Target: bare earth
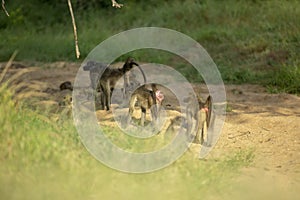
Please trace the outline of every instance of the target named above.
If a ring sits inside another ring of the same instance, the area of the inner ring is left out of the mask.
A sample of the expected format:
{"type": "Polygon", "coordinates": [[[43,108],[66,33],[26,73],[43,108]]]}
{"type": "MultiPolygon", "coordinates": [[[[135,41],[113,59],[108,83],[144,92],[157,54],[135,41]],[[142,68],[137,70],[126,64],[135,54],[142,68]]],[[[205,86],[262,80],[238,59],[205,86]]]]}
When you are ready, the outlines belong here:
{"type": "MultiPolygon", "coordinates": [[[[229,106],[224,127],[220,138],[217,144],[206,159],[217,159],[231,152],[246,149],[253,149],[255,156],[253,165],[242,170],[240,181],[245,182],[252,182],[260,178],[265,185],[264,179],[267,184],[276,183],[276,187],[288,190],[292,188],[300,189],[300,97],[295,95],[285,94],[271,94],[267,93],[264,87],[256,85],[245,85],[226,85],[227,102],[229,106]]],[[[73,82],[80,64],[58,62],[45,65],[25,74],[14,83],[21,82],[26,83],[21,91],[34,90],[40,92],[49,93],[59,99],[51,98],[54,102],[60,101],[59,86],[63,81],[69,81],[73,82]],[[40,87],[33,87],[39,84],[40,87]]],[[[24,66],[14,64],[8,71],[6,78],[23,69],[24,66]]],[[[203,98],[207,97],[208,93],[205,85],[195,85],[196,90],[200,90],[203,98]]],[[[0,69],[3,69],[5,63],[1,63],[0,69]]]]}

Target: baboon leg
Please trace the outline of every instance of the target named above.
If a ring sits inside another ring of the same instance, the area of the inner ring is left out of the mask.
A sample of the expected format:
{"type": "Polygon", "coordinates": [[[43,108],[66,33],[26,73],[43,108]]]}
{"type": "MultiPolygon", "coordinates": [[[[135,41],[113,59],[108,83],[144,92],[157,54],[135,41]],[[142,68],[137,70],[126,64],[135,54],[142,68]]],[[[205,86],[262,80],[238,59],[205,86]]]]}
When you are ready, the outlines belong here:
{"type": "MultiPolygon", "coordinates": [[[[213,133],[214,131],[214,125],[216,117],[214,113],[211,114],[211,118],[210,125],[212,130],[211,133],[213,133]]],[[[207,146],[211,146],[213,139],[213,135],[211,134],[209,136],[207,132],[207,146]]]]}
{"type": "Polygon", "coordinates": [[[145,126],[144,125],[146,114],[146,109],[143,107],[141,107],[141,126],[145,126]]]}
{"type": "Polygon", "coordinates": [[[111,96],[111,91],[109,82],[107,82],[105,90],[106,90],[106,110],[109,111],[110,110],[111,96]]]}
{"type": "Polygon", "coordinates": [[[103,109],[102,100],[102,93],[96,92],[95,95],[95,104],[96,110],[100,110],[98,109],[102,110],[103,109]]]}
{"type": "Polygon", "coordinates": [[[201,128],[200,140],[198,135],[197,140],[198,141],[200,141],[200,144],[203,145],[204,141],[204,128],[201,128]]]}
{"type": "Polygon", "coordinates": [[[103,87],[103,85],[100,85],[101,91],[102,91],[101,94],[101,100],[102,110],[105,110],[105,106],[107,101],[106,97],[107,95],[106,89],[107,88],[103,87]]]}
{"type": "Polygon", "coordinates": [[[194,140],[195,143],[202,143],[202,139],[201,141],[203,134],[203,128],[200,124],[202,123],[198,121],[198,125],[196,127],[196,134],[194,140]]]}
{"type": "Polygon", "coordinates": [[[192,131],[192,127],[193,123],[192,113],[188,112],[186,117],[187,119],[187,135],[190,135],[192,131]]]}
{"type": "Polygon", "coordinates": [[[132,115],[133,113],[136,100],[136,96],[135,95],[130,99],[129,106],[129,110],[127,118],[127,124],[129,124],[131,120],[132,115]]]}
{"type": "Polygon", "coordinates": [[[129,95],[128,97],[128,89],[130,84],[129,79],[129,73],[131,72],[128,72],[124,74],[124,84],[123,93],[123,97],[126,99],[128,99],[129,95]]]}
{"type": "Polygon", "coordinates": [[[152,124],[156,125],[158,122],[158,118],[157,113],[158,115],[157,110],[157,105],[154,104],[150,109],[151,114],[152,124]]]}
{"type": "Polygon", "coordinates": [[[101,97],[100,95],[101,102],[102,110],[105,110],[105,102],[106,104],[105,96],[103,92],[101,92],[101,97]]]}
{"type": "Polygon", "coordinates": [[[206,144],[207,144],[207,122],[205,121],[204,120],[201,130],[200,143],[201,145],[206,144]],[[205,138],[206,136],[206,140],[205,138]]]}
{"type": "Polygon", "coordinates": [[[195,131],[196,129],[196,133],[195,137],[194,142],[202,144],[203,134],[203,127],[204,129],[202,118],[201,111],[198,111],[195,115],[196,124],[195,131]]]}
{"type": "Polygon", "coordinates": [[[203,133],[205,138],[206,138],[205,144],[207,145],[205,146],[210,146],[212,142],[212,135],[208,135],[208,129],[211,125],[213,126],[215,119],[215,115],[213,115],[212,110],[212,101],[213,101],[211,96],[208,96],[207,100],[206,100],[205,104],[208,110],[206,113],[205,117],[206,117],[205,121],[203,127],[204,125],[204,133],[203,133]]]}
{"type": "Polygon", "coordinates": [[[155,103],[154,108],[155,108],[154,113],[156,120],[159,120],[159,113],[160,105],[156,104],[155,103]]]}

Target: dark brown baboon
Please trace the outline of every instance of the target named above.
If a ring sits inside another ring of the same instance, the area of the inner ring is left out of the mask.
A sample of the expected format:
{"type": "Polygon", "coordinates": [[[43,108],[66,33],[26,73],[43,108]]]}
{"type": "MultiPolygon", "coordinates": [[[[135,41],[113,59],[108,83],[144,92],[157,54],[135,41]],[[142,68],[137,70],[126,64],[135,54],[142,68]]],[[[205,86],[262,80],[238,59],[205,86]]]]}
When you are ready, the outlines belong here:
{"type": "Polygon", "coordinates": [[[114,89],[116,82],[127,72],[132,69],[134,65],[138,67],[142,73],[144,80],[145,84],[146,83],[146,79],[145,75],[143,71],[140,67],[134,60],[133,58],[129,57],[124,64],[122,68],[114,69],[108,68],[106,69],[101,77],[100,82],[100,86],[103,93],[104,99],[103,97],[104,102],[103,102],[105,105],[107,110],[110,110],[111,99],[111,95],[114,89]]]}
{"type": "Polygon", "coordinates": [[[146,79],[145,75],[143,71],[140,67],[134,60],[133,58],[129,57],[124,64],[122,68],[115,69],[113,68],[107,67],[107,64],[99,63],[92,61],[87,62],[87,63],[83,68],[84,71],[89,71],[90,73],[91,85],[93,89],[100,93],[100,97],[99,101],[101,102],[102,108],[103,109],[105,109],[110,110],[111,98],[112,93],[114,89],[116,83],[123,75],[124,77],[124,96],[125,96],[127,89],[131,84],[130,83],[129,76],[126,72],[130,71],[133,67],[135,65],[139,68],[142,73],[144,80],[145,84],[146,83],[146,79]],[[99,81],[99,76],[102,72],[104,72],[103,73],[100,80],[99,81]]]}
{"type": "Polygon", "coordinates": [[[62,83],[61,83],[59,87],[61,91],[64,90],[68,90],[73,91],[73,87],[70,81],[66,81],[62,83]]]}

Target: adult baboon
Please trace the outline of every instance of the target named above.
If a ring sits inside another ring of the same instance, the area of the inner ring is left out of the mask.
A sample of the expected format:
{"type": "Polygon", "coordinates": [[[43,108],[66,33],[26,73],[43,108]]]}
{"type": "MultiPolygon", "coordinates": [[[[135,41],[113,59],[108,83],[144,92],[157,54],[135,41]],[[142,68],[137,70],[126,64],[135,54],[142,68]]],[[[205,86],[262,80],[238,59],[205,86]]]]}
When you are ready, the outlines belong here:
{"type": "Polygon", "coordinates": [[[116,68],[118,69],[107,67],[107,65],[106,64],[93,62],[94,61],[89,61],[86,66],[82,67],[86,71],[90,71],[90,76],[92,88],[99,92],[101,96],[100,98],[102,107],[104,110],[106,106],[107,111],[110,110],[111,98],[112,93],[117,82],[123,75],[124,77],[124,91],[126,91],[127,86],[130,85],[128,75],[125,73],[129,71],[133,68],[134,64],[135,65],[139,68],[143,76],[145,84],[146,82],[146,78],[144,73],[140,66],[135,62],[133,58],[129,57],[124,64],[122,68],[116,68]],[[100,75],[102,71],[103,73],[100,80],[98,80],[99,78],[99,73],[100,75]],[[106,70],[103,72],[104,68],[106,70]]]}
{"type": "Polygon", "coordinates": [[[143,75],[144,81],[146,84],[146,78],[144,73],[140,66],[135,62],[133,58],[129,57],[124,64],[122,68],[115,69],[107,68],[101,77],[100,81],[100,85],[102,92],[103,90],[104,99],[102,100],[106,101],[104,103],[106,107],[107,111],[110,110],[111,99],[111,95],[114,89],[116,83],[121,77],[125,75],[125,73],[132,69],[134,65],[138,67],[143,75]]]}
{"type": "Polygon", "coordinates": [[[105,108],[104,102],[104,98],[103,93],[101,89],[99,80],[99,76],[105,69],[108,65],[108,64],[96,62],[94,61],[88,61],[84,67],[83,65],[83,70],[85,71],[89,71],[89,75],[91,83],[91,86],[93,90],[95,93],[95,105],[97,110],[99,106],[101,110],[105,108]]]}
{"type": "Polygon", "coordinates": [[[84,67],[83,65],[83,70],[85,71],[89,71],[89,75],[91,83],[91,87],[98,92],[100,92],[99,80],[99,76],[105,69],[108,65],[108,64],[96,62],[94,61],[88,61],[84,67]]]}

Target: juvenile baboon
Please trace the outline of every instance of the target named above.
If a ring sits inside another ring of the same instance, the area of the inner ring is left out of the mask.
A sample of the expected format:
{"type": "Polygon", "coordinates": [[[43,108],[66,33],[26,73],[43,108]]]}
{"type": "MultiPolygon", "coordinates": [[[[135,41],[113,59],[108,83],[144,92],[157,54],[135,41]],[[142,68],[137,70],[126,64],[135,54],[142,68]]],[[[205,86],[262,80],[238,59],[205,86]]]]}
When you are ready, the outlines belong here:
{"type": "Polygon", "coordinates": [[[62,83],[61,83],[59,87],[61,91],[64,90],[68,90],[73,91],[73,87],[70,81],[66,81],[62,83]]]}
{"type": "Polygon", "coordinates": [[[164,96],[160,90],[158,90],[156,84],[151,84],[151,88],[152,90],[147,89],[145,84],[142,86],[135,90],[131,96],[129,104],[129,108],[128,123],[129,123],[131,117],[136,103],[136,101],[141,109],[141,126],[144,126],[145,118],[147,109],[150,109],[152,121],[152,123],[156,123],[159,118],[162,102],[164,100],[164,96]]]}
{"type": "Polygon", "coordinates": [[[175,118],[171,119],[170,118],[170,123],[167,127],[167,128],[164,134],[164,139],[169,139],[173,137],[175,133],[181,133],[181,131],[185,131],[187,125],[186,120],[187,119],[183,116],[176,116],[175,118]]]}
{"type": "Polygon", "coordinates": [[[122,89],[121,88],[123,96],[123,97],[126,101],[129,100],[130,97],[136,88],[137,88],[142,84],[136,79],[136,75],[133,73],[126,73],[124,76],[124,85],[122,89]]]}
{"type": "Polygon", "coordinates": [[[72,104],[72,95],[70,94],[64,94],[66,95],[61,95],[62,97],[62,99],[60,99],[58,104],[60,105],[58,106],[68,106],[72,104]]]}
{"type": "Polygon", "coordinates": [[[186,109],[186,116],[187,130],[187,134],[191,134],[192,133],[193,125],[193,120],[194,120],[199,123],[197,123],[195,129],[196,127],[196,133],[195,140],[196,142],[200,142],[202,145],[204,142],[204,138],[205,134],[207,137],[207,129],[210,125],[210,121],[212,108],[212,97],[210,96],[209,95],[205,102],[203,102],[199,99],[195,100],[194,99],[191,94],[190,96],[184,99],[184,100],[187,104],[186,109]]]}

